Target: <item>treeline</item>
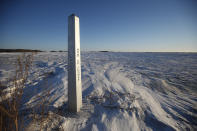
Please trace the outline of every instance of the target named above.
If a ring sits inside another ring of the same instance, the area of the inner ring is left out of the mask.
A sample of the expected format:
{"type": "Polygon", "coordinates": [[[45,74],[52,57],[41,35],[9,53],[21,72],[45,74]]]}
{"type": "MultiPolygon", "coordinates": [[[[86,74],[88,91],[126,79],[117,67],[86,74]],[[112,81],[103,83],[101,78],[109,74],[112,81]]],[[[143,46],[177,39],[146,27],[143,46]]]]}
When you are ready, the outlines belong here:
{"type": "Polygon", "coordinates": [[[53,50],[49,52],[69,52],[67,51],[62,50],[56,51],[56,50],[53,50]]]}
{"type": "Polygon", "coordinates": [[[110,52],[105,50],[103,51],[98,51],[101,52],[110,52]]]}
{"type": "Polygon", "coordinates": [[[35,50],[27,49],[0,49],[0,52],[44,52],[40,50],[35,50]]]}

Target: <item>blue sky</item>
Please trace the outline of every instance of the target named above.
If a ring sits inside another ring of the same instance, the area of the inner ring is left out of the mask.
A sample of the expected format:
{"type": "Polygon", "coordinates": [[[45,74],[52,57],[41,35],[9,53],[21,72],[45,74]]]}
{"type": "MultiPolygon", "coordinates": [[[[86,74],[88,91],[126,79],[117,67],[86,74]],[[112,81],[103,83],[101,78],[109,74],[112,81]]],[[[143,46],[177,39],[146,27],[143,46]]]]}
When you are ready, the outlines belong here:
{"type": "Polygon", "coordinates": [[[80,22],[81,47],[83,51],[107,50],[116,51],[155,51],[180,52],[184,51],[189,52],[197,52],[197,1],[193,0],[116,0],[75,0],[71,1],[67,0],[64,1],[60,0],[23,0],[21,1],[11,0],[0,1],[0,48],[21,48],[30,49],[53,50],[67,50],[67,33],[68,35],[67,26],[68,16],[73,13],[79,16],[80,22]]]}

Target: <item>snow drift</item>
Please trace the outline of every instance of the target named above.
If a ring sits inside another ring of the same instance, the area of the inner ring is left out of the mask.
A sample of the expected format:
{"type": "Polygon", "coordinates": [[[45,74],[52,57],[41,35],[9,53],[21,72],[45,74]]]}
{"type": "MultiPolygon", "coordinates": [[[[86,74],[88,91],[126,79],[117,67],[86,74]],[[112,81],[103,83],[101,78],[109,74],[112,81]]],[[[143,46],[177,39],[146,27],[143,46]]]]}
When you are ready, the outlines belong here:
{"type": "MultiPolygon", "coordinates": [[[[44,129],[51,130],[59,129],[68,130],[91,130],[95,131],[100,130],[111,130],[115,131],[124,130],[179,130],[197,130],[197,53],[137,53],[91,52],[82,52],[82,72],[83,106],[80,112],[76,114],[67,111],[67,53],[63,52],[59,53],[49,53],[39,53],[35,55],[33,67],[31,70],[24,92],[21,111],[30,110],[38,104],[40,100],[38,96],[46,95],[47,91],[49,95],[47,97],[50,101],[49,107],[46,109],[53,117],[44,124],[44,129]]],[[[0,78],[3,81],[12,76],[14,70],[13,65],[18,53],[0,53],[0,78]]],[[[35,122],[26,119],[32,113],[26,113],[25,118],[27,124],[26,129],[31,130],[39,130],[39,121],[35,122]]]]}

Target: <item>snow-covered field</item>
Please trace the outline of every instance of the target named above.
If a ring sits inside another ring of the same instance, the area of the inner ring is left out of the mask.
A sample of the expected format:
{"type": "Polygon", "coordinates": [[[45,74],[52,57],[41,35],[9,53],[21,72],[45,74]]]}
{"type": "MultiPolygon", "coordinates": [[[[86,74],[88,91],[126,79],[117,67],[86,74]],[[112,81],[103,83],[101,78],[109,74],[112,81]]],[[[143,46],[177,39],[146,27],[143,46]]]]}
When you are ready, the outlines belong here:
{"type": "MultiPolygon", "coordinates": [[[[67,111],[67,81],[68,77],[67,72],[67,53],[63,52],[55,53],[47,52],[35,54],[32,70],[31,69],[22,100],[21,112],[25,111],[24,118],[26,123],[28,123],[27,130],[39,130],[40,121],[30,121],[31,109],[36,108],[40,100],[40,96],[47,96],[47,99],[50,103],[46,109],[49,113],[51,117],[46,120],[44,124],[44,129],[51,130],[56,130],[61,129],[67,131],[72,130],[80,130],[84,131],[91,130],[95,131],[100,130],[124,131],[131,130],[135,131],[140,130],[197,130],[197,53],[129,53],[107,52],[82,52],[82,71],[83,107],[78,114],[71,113],[67,111]]],[[[5,81],[14,76],[15,69],[14,64],[19,53],[0,53],[0,80],[5,81]]]]}

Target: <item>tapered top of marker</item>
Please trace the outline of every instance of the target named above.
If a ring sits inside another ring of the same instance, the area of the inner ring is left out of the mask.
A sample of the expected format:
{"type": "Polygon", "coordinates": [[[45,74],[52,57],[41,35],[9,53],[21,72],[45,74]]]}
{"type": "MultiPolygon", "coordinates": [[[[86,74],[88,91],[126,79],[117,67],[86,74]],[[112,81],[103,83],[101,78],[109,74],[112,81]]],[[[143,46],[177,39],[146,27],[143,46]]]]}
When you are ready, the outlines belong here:
{"type": "Polygon", "coordinates": [[[79,17],[73,13],[69,16],[75,17],[73,16],[79,17]]]}

